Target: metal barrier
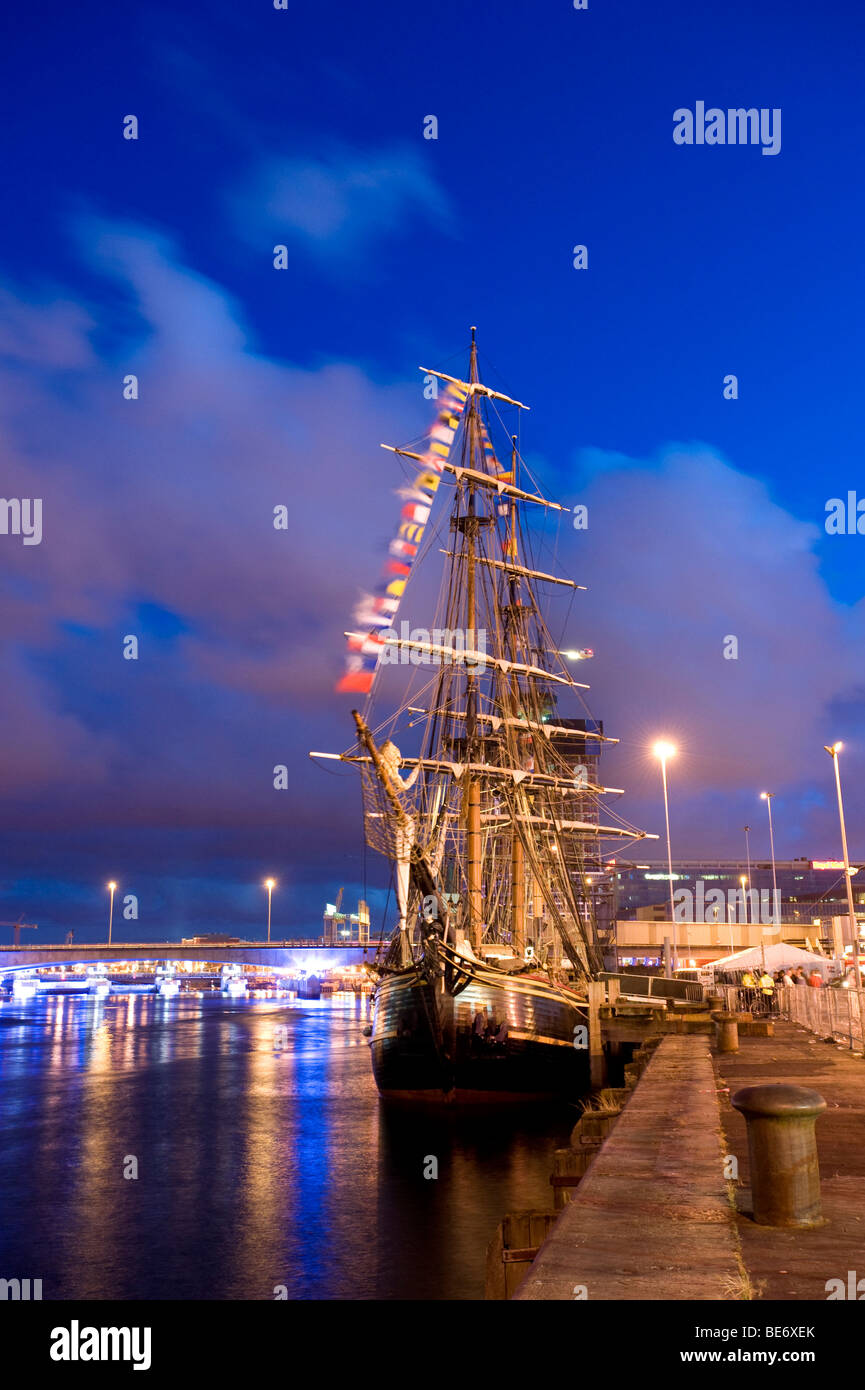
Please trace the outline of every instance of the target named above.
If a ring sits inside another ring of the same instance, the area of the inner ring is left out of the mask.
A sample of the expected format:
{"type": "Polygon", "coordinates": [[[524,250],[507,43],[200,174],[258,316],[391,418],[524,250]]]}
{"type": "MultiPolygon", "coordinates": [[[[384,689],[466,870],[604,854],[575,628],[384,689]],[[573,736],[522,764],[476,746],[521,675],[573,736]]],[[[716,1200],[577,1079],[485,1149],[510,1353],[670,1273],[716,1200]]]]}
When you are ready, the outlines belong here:
{"type": "Polygon", "coordinates": [[[806,1028],[817,1036],[834,1040],[861,1054],[865,1048],[863,1036],[863,1015],[865,1011],[865,992],[841,987],[796,987],[779,990],[781,1011],[784,1017],[806,1028]]]}
{"type": "Polygon", "coordinates": [[[703,987],[699,982],[679,979],[671,979],[661,976],[631,973],[602,972],[599,978],[603,980],[619,980],[622,994],[646,997],[672,998],[693,1002],[701,1002],[704,997],[703,987]]]}

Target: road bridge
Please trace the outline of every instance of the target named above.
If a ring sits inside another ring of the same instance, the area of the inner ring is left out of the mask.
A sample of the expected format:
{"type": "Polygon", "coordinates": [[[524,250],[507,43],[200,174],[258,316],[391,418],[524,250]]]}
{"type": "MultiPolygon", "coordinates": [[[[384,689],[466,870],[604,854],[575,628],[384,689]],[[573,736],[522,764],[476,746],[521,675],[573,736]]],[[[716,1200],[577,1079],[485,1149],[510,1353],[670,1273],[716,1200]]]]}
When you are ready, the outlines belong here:
{"type": "Polygon", "coordinates": [[[74,965],[99,964],[106,967],[131,962],[202,962],[220,966],[227,964],[262,967],[277,970],[305,971],[310,974],[372,961],[376,953],[376,943],[349,942],[338,946],[323,945],[319,939],[267,943],[255,941],[226,944],[217,943],[190,945],[176,942],[48,944],[37,946],[0,946],[0,976],[16,971],[45,967],[70,968],[74,965]]]}

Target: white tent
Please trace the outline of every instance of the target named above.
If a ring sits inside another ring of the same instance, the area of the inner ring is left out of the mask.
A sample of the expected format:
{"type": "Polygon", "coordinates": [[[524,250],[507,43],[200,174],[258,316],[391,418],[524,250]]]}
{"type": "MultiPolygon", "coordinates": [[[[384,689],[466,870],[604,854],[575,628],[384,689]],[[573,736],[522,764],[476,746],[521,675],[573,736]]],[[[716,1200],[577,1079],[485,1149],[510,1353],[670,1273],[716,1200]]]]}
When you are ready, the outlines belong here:
{"type": "MultiPolygon", "coordinates": [[[[765,945],[765,966],[772,975],[780,969],[804,967],[807,974],[816,966],[823,976],[824,981],[838,973],[838,965],[831,958],[784,943],[765,945]]],[[[763,968],[763,947],[753,947],[712,962],[709,968],[715,972],[726,971],[736,972],[763,968]]]]}

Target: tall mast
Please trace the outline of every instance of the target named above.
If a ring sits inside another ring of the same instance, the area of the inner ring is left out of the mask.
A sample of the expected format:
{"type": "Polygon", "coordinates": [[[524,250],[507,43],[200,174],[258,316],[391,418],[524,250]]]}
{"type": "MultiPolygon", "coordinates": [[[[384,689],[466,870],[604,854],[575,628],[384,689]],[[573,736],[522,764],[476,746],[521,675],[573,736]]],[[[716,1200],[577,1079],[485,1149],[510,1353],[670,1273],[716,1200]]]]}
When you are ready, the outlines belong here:
{"type": "MultiPolygon", "coordinates": [[[[474,952],[479,953],[483,929],[480,787],[477,777],[471,775],[465,793],[466,857],[469,941],[474,952]]],[[[465,523],[467,554],[467,626],[470,633],[477,634],[475,483],[469,480],[468,511],[465,523]]],[[[466,699],[466,750],[468,764],[474,763],[477,743],[477,701],[476,676],[470,666],[467,670],[466,699]]],[[[473,463],[478,432],[476,396],[472,395],[469,410],[469,464],[473,463]]],[[[474,325],[471,329],[472,338],[469,381],[479,382],[474,325]]]]}
{"type": "MultiPolygon", "coordinates": [[[[516,826],[512,829],[511,854],[511,929],[513,950],[517,956],[524,956],[526,943],[525,924],[525,869],[523,844],[516,826]]],[[[512,499],[506,561],[518,564],[516,502],[512,499]]],[[[513,673],[511,679],[511,718],[519,718],[519,688],[517,674],[513,673]]],[[[513,662],[517,662],[517,641],[516,626],[512,618],[510,626],[510,657],[513,662]]],[[[515,604],[519,580],[515,575],[510,575],[509,588],[512,615],[515,604]]],[[[516,486],[517,455],[516,436],[512,436],[512,454],[511,459],[512,481],[516,486]]]]}

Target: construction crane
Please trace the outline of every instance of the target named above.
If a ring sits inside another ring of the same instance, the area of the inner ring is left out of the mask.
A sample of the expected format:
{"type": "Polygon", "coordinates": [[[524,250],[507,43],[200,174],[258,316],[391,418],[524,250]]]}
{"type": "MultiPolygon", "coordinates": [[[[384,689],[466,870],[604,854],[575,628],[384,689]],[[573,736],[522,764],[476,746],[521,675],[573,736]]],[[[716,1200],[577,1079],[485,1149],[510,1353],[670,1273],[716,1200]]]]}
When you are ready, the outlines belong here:
{"type": "Polygon", "coordinates": [[[16,948],[20,947],[20,931],[23,929],[37,929],[37,924],[30,924],[22,922],[20,918],[15,921],[0,921],[0,926],[11,926],[13,929],[13,944],[16,948]]]}

